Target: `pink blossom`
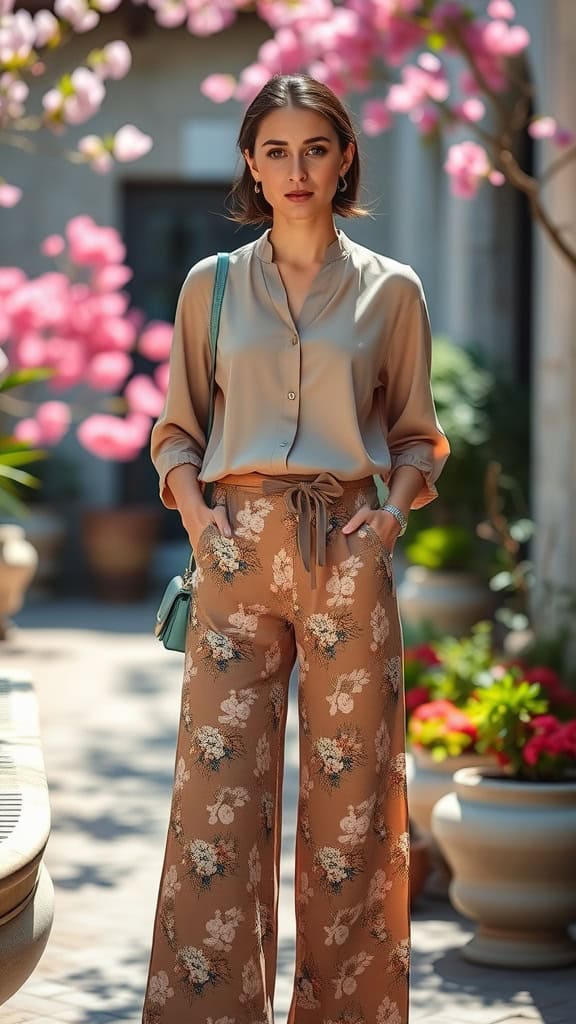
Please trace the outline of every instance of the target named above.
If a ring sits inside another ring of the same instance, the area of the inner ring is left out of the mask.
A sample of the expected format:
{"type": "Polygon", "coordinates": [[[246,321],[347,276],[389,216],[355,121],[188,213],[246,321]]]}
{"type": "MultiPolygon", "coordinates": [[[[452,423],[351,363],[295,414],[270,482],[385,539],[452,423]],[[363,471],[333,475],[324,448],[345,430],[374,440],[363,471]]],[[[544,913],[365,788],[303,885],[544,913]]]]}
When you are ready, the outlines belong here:
{"type": "Polygon", "coordinates": [[[98,227],[90,216],[80,215],[70,220],[67,225],[66,232],[72,261],[80,265],[104,266],[109,264],[122,262],[125,257],[126,251],[119,234],[114,228],[98,227]]]}
{"type": "Polygon", "coordinates": [[[20,268],[10,267],[0,267],[0,296],[9,294],[14,292],[27,280],[26,275],[20,268]]]}
{"type": "Polygon", "coordinates": [[[11,208],[18,204],[22,196],[22,190],[18,187],[4,182],[0,184],[0,207],[11,208]]]}
{"type": "Polygon", "coordinates": [[[88,364],[86,372],[86,381],[92,387],[98,390],[116,390],[123,385],[132,369],[133,361],[126,352],[120,351],[111,352],[105,351],[95,355],[88,364]]]}
{"type": "Polygon", "coordinates": [[[455,107],[455,112],[464,120],[471,123],[479,122],[485,116],[486,110],[485,103],[478,98],[473,96],[466,99],[455,107]]]}
{"type": "Polygon", "coordinates": [[[40,335],[31,331],[19,337],[15,344],[14,352],[18,366],[26,368],[35,367],[41,367],[46,365],[46,344],[44,338],[40,335]]]}
{"type": "Polygon", "coordinates": [[[169,375],[169,362],[164,362],[155,369],[153,376],[158,389],[165,395],[166,395],[168,389],[169,375]]]}
{"type": "Polygon", "coordinates": [[[529,45],[530,36],[527,30],[521,26],[509,26],[505,20],[494,20],[485,26],[483,32],[483,39],[486,52],[494,56],[511,57],[521,54],[529,45]]]}
{"type": "Polygon", "coordinates": [[[365,133],[369,136],[375,136],[390,129],[393,120],[385,99],[374,99],[364,102],[361,113],[362,122],[362,127],[365,133]]]}
{"type": "Polygon", "coordinates": [[[568,129],[561,128],[559,127],[556,132],[553,140],[558,146],[563,147],[571,146],[576,140],[576,134],[568,129]]]}
{"type": "Polygon", "coordinates": [[[36,41],[36,29],[30,13],[24,9],[19,9],[14,14],[10,14],[0,22],[0,65],[4,64],[8,67],[13,64],[19,65],[27,62],[36,41]]]}
{"type": "Polygon", "coordinates": [[[113,145],[113,155],[116,160],[120,162],[127,162],[139,159],[151,150],[153,143],[151,137],[143,133],[136,127],[130,124],[126,124],[116,132],[113,145]]]}
{"type": "Polygon", "coordinates": [[[263,65],[253,64],[245,68],[241,73],[235,93],[235,99],[247,104],[252,101],[271,76],[269,70],[263,65]]]}
{"type": "Polygon", "coordinates": [[[71,77],[71,84],[74,89],[74,95],[64,97],[63,108],[63,117],[69,124],[81,124],[93,116],[98,111],[105,96],[105,89],[100,80],[93,72],[86,68],[80,67],[73,71],[71,77]]]}
{"type": "Polygon", "coordinates": [[[164,396],[156,387],[150,378],[143,374],[137,374],[127,383],[124,393],[131,412],[143,413],[153,418],[157,418],[161,413],[164,403],[164,396]]]}
{"type": "Polygon", "coordinates": [[[148,0],[150,6],[155,12],[155,20],[161,26],[167,28],[173,28],[181,25],[186,21],[188,10],[185,0],[148,0]]]}
{"type": "Polygon", "coordinates": [[[96,413],[86,418],[77,428],[77,436],[81,444],[91,453],[101,458],[107,459],[111,458],[120,461],[132,461],[141,449],[150,422],[148,418],[135,418],[128,417],[124,420],[111,415],[96,413]]]}
{"type": "Polygon", "coordinates": [[[544,139],[553,138],[557,132],[558,126],[556,121],[553,117],[547,116],[541,116],[532,120],[528,127],[528,132],[531,137],[535,139],[544,139]]]}
{"type": "Polygon", "coordinates": [[[189,6],[188,13],[187,28],[192,34],[200,36],[208,36],[218,33],[230,25],[236,19],[236,12],[228,3],[217,0],[206,0],[206,2],[189,6]]]}
{"type": "Polygon", "coordinates": [[[422,135],[427,136],[431,134],[437,129],[440,119],[440,114],[436,107],[428,104],[426,106],[420,107],[413,111],[409,115],[410,119],[416,126],[422,135]]]}
{"type": "Polygon", "coordinates": [[[64,251],[65,247],[65,242],[62,236],[55,234],[47,236],[41,244],[41,252],[48,257],[56,257],[64,251]]]}
{"type": "Polygon", "coordinates": [[[202,94],[214,102],[219,103],[227,102],[233,97],[237,82],[234,76],[229,74],[211,74],[202,80],[200,87],[202,94]]]}
{"type": "Polygon", "coordinates": [[[170,353],[172,341],[173,329],[170,324],[160,321],[150,321],[140,338],[138,348],[141,354],[153,361],[158,361],[167,359],[170,353]]]}
{"type": "Polygon", "coordinates": [[[67,431],[70,424],[71,416],[69,407],[65,402],[52,400],[41,403],[36,410],[36,419],[39,425],[41,432],[41,443],[45,444],[54,445],[58,443],[67,431]]]}
{"type": "Polygon", "coordinates": [[[126,319],[119,319],[109,318],[101,324],[95,327],[92,338],[93,347],[95,351],[109,350],[114,351],[130,351],[134,344],[136,332],[132,324],[126,319]]]}
{"type": "Polygon", "coordinates": [[[13,9],[15,0],[0,0],[0,16],[7,15],[11,13],[13,9]]]}
{"type": "Polygon", "coordinates": [[[95,172],[103,174],[108,172],[111,168],[113,164],[113,159],[109,151],[106,147],[103,141],[99,136],[91,134],[83,137],[78,141],[78,150],[82,155],[86,157],[91,167],[95,172]]]}
{"type": "Polygon", "coordinates": [[[504,185],[506,180],[504,175],[501,171],[497,170],[492,170],[488,176],[489,182],[495,187],[500,187],[504,185]]]}
{"type": "Polygon", "coordinates": [[[327,21],[334,15],[334,6],[331,0],[301,0],[297,3],[279,2],[275,0],[257,0],[256,6],[258,15],[269,25],[273,28],[278,29],[283,27],[300,23],[307,24],[316,21],[327,21]]]}
{"type": "Polygon", "coordinates": [[[472,198],[476,193],[482,179],[488,176],[491,170],[487,154],[483,147],[473,141],[464,141],[449,148],[444,168],[451,178],[451,185],[453,193],[462,198],[472,198]]]}
{"type": "Polygon", "coordinates": [[[129,267],[122,265],[109,265],[95,270],[91,279],[91,285],[95,292],[112,292],[124,286],[133,276],[133,272],[129,267]]]}
{"type": "Polygon", "coordinates": [[[13,119],[21,117],[24,112],[24,105],[29,93],[28,85],[23,81],[10,72],[4,72],[0,77],[0,120],[4,117],[13,119]]]}
{"type": "Polygon", "coordinates": [[[34,23],[36,31],[36,40],[35,44],[36,48],[40,48],[44,47],[57,37],[59,31],[58,22],[50,10],[39,10],[34,16],[34,23]]]}
{"type": "Polygon", "coordinates": [[[492,0],[488,5],[487,12],[489,16],[494,19],[503,19],[509,21],[513,20],[516,14],[515,8],[514,7],[510,0],[492,0]]]}
{"type": "Polygon", "coordinates": [[[38,423],[34,418],[30,417],[19,420],[15,425],[13,429],[13,435],[17,441],[25,442],[34,447],[40,444],[41,431],[38,423]]]}
{"type": "Polygon", "coordinates": [[[119,80],[125,77],[131,68],[132,58],[130,47],[122,40],[117,40],[107,44],[101,51],[96,51],[91,64],[96,75],[103,80],[108,78],[119,80]]]}
{"type": "Polygon", "coordinates": [[[86,0],[55,0],[54,9],[56,15],[71,24],[75,32],[80,33],[89,31],[98,25],[100,17],[97,11],[90,8],[86,0]]]}

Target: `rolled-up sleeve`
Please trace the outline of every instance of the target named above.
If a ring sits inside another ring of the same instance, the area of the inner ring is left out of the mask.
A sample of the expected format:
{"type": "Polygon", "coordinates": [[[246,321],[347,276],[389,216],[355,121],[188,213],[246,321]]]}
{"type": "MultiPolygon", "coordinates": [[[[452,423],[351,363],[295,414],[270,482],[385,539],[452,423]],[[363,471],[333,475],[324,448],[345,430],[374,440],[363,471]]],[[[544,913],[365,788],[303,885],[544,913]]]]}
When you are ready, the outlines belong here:
{"type": "Polygon", "coordinates": [[[432,345],[430,322],[422,287],[419,282],[403,290],[390,335],[380,379],[381,412],[391,458],[390,478],[397,467],[403,465],[415,466],[423,475],[423,486],[412,502],[411,508],[416,509],[426,505],[439,495],[435,484],[450,453],[449,442],[437,418],[431,386],[431,367],[432,345]]]}
{"type": "Polygon", "coordinates": [[[176,508],[176,502],[166,479],[168,472],[179,465],[188,463],[201,468],[206,444],[206,431],[208,415],[211,360],[209,336],[209,318],[212,286],[214,274],[213,259],[209,257],[196,264],[190,271],[181,289],[177,304],[169,363],[169,380],[163,411],[153,426],[150,441],[150,456],[159,476],[160,499],[167,508],[176,508]]]}

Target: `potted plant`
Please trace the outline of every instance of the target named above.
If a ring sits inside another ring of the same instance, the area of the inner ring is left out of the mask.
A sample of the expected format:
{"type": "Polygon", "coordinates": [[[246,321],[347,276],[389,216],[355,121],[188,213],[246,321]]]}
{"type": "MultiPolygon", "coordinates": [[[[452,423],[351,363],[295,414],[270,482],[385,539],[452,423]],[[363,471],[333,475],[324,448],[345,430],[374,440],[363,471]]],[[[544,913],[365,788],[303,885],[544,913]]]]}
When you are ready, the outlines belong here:
{"type": "Polygon", "coordinates": [[[409,624],[428,623],[443,632],[460,635],[468,631],[473,624],[492,615],[495,608],[495,597],[488,585],[483,555],[471,530],[455,524],[447,524],[425,527],[418,531],[403,551],[409,564],[398,587],[399,604],[403,620],[409,624]]]}
{"type": "Polygon", "coordinates": [[[502,665],[479,685],[469,702],[468,713],[477,730],[476,749],[495,752],[499,764],[458,769],[453,778],[454,790],[437,801],[432,812],[432,831],[453,873],[449,899],[460,912],[478,923],[476,933],[461,953],[472,962],[509,967],[553,967],[576,963],[576,945],[567,929],[576,919],[576,887],[573,882],[576,859],[576,693],[546,668],[532,669],[529,679],[521,665],[502,665]]]}

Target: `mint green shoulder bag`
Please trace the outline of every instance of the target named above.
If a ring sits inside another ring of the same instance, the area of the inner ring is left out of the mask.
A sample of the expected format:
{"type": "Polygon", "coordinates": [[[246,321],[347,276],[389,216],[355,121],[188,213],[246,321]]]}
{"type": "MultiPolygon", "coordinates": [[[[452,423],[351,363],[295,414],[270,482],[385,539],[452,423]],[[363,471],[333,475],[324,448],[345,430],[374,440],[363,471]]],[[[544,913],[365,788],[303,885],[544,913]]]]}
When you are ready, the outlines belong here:
{"type": "MultiPolygon", "coordinates": [[[[194,552],[192,550],[187,567],[182,575],[175,575],[167,585],[157,610],[154,632],[166,649],[184,652],[190,610],[192,578],[195,566],[194,552]]],[[[217,342],[221,310],[228,270],[229,253],[218,253],[212,300],[210,323],[211,370],[208,421],[206,435],[206,444],[211,433],[213,420],[217,342]]],[[[205,503],[210,504],[213,485],[209,482],[204,488],[205,503]]]]}

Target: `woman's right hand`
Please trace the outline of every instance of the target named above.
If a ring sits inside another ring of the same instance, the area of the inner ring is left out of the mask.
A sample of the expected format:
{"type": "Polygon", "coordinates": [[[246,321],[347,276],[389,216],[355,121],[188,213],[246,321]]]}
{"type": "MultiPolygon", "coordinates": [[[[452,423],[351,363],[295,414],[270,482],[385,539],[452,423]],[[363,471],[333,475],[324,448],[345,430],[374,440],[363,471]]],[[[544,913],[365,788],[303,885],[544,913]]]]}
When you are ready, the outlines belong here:
{"type": "Polygon", "coordinates": [[[216,505],[213,509],[203,501],[198,505],[186,509],[180,513],[182,522],[189,539],[190,544],[193,550],[197,550],[199,540],[206,527],[213,523],[217,526],[221,534],[228,537],[232,537],[232,531],[228,519],[225,505],[216,505]]]}

